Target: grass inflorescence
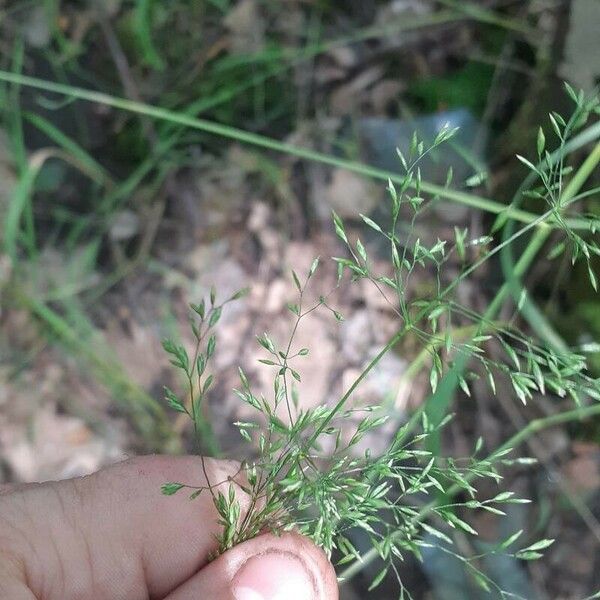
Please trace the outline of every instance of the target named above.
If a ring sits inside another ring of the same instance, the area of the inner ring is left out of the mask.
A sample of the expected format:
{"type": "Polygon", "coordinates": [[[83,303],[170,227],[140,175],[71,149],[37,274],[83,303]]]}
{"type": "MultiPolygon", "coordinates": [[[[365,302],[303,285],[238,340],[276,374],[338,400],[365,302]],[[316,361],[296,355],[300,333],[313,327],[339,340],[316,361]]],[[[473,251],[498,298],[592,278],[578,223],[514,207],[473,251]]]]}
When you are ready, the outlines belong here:
{"type": "MultiPolygon", "coordinates": [[[[388,185],[390,217],[384,224],[361,214],[364,224],[385,240],[393,275],[374,272],[366,245],[350,236],[341,217],[333,214],[334,229],[346,252],[337,258],[338,286],[366,279],[379,290],[397,317],[397,332],[334,405],[303,409],[295,384],[301,380],[301,360],[311,349],[292,350],[295,333],[315,310],[329,310],[338,321],[344,319],[322,295],[316,303],[306,307],[305,290],[319,271],[319,258],[306,274],[291,273],[299,299],[288,307],[295,317],[288,343],[279,348],[267,333],[257,339],[266,356],[260,361],[274,370],[271,396],[256,395],[246,374],[240,369],[239,399],[254,411],[257,419],[236,423],[241,436],[255,448],[256,458],[243,463],[239,478],[232,478],[224,491],[212,482],[204,489],[183,482],[166,483],[162,492],[169,495],[187,489],[193,498],[202,493],[211,493],[223,527],[218,539],[220,553],[264,531],[297,530],[310,538],[346,567],[342,574],[350,577],[378,556],[383,566],[370,585],[374,589],[390,571],[398,575],[401,597],[408,596],[395,565],[409,553],[421,558],[423,548],[436,540],[442,550],[460,559],[478,586],[510,597],[479,567],[483,553],[463,554],[454,545],[452,531],[478,535],[469,521],[468,511],[485,511],[502,516],[506,504],[529,502],[506,490],[484,500],[478,499],[477,484],[483,479],[502,482],[502,469],[517,464],[529,464],[531,459],[514,454],[521,440],[547,425],[540,419],[498,448],[486,450],[484,440],[478,439],[470,455],[458,460],[440,455],[440,432],[452,418],[445,388],[458,387],[469,397],[474,381],[484,382],[492,396],[500,385],[510,387],[515,398],[525,404],[537,393],[573,398],[574,409],[564,414],[565,420],[599,413],[600,385],[587,371],[585,356],[564,346],[558,348],[517,328],[515,319],[505,323],[496,319],[497,307],[506,299],[510,286],[503,285],[483,315],[460,301],[459,286],[477,269],[518,240],[528,240],[515,269],[515,276],[523,275],[552,231],[562,238],[553,237],[548,253],[551,259],[568,252],[572,262],[585,261],[591,287],[598,287],[592,259],[600,253],[594,238],[599,221],[593,215],[578,216],[579,232],[569,226],[577,202],[595,191],[580,191],[600,159],[598,145],[576,173],[566,163],[570,141],[598,108],[598,97],[588,98],[566,86],[575,107],[569,119],[552,112],[549,131],[539,128],[535,159],[517,157],[529,169],[532,183],[522,195],[540,203],[540,215],[497,243],[495,236],[512,218],[510,206],[499,216],[489,235],[470,238],[468,230],[455,228],[454,238],[426,243],[418,237],[416,224],[439,199],[423,187],[420,168],[423,158],[457,133],[445,126],[430,144],[414,135],[408,155],[398,154],[405,175],[388,185]],[[365,377],[387,353],[408,336],[418,341],[426,353],[431,394],[407,423],[398,426],[385,451],[376,455],[362,444],[366,435],[383,427],[390,417],[379,405],[355,406],[349,401],[365,377]],[[409,284],[419,270],[433,276],[433,291],[417,297],[409,284]],[[363,557],[348,534],[359,529],[368,537],[372,549],[363,557]],[[444,270],[451,261],[460,265],[460,274],[448,280],[444,270]],[[248,496],[248,509],[242,512],[235,490],[236,485],[248,496]],[[399,234],[399,222],[410,216],[409,235],[399,234]],[[347,424],[359,416],[358,425],[350,432],[347,424]],[[556,149],[547,150],[553,138],[556,149]],[[469,260],[475,247],[477,259],[469,260]]],[[[182,347],[167,341],[164,346],[174,365],[185,372],[190,396],[186,401],[167,389],[167,401],[174,410],[187,413],[199,432],[199,416],[211,376],[201,379],[216,346],[214,328],[223,308],[212,291],[209,304],[192,305],[192,328],[197,343],[192,356],[182,347]]],[[[519,529],[484,553],[506,553],[520,560],[536,560],[553,540],[543,539],[514,550],[523,532],[519,529]]],[[[517,300],[517,312],[529,301],[524,289],[517,300]]],[[[555,423],[560,414],[548,419],[548,425],[555,423]]],[[[445,187],[453,180],[450,171],[445,187]]]]}

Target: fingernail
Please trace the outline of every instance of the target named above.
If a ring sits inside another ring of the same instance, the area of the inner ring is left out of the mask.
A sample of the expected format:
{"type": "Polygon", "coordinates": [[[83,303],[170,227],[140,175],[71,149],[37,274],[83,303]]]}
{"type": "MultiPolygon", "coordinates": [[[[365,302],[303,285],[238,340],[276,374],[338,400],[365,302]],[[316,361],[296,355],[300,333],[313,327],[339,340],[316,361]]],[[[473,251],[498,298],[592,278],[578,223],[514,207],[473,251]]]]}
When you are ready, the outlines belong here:
{"type": "Polygon", "coordinates": [[[235,600],[315,600],[316,596],[314,579],[304,562],[297,556],[291,553],[275,551],[268,551],[251,558],[244,563],[233,579],[233,593],[235,600]]]}

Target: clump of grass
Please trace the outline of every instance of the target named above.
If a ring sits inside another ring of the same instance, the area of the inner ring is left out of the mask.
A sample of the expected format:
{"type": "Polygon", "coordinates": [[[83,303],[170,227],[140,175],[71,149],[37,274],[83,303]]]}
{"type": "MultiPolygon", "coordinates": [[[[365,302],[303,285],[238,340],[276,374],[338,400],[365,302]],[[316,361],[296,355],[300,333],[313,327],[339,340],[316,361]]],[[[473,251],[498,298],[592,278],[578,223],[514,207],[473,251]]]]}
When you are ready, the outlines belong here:
{"type": "MultiPolygon", "coordinates": [[[[515,277],[523,276],[551,232],[562,235],[550,247],[551,258],[568,251],[572,261],[585,260],[591,286],[598,287],[592,259],[600,253],[594,238],[599,220],[590,214],[577,218],[578,232],[572,226],[571,214],[577,202],[598,190],[581,192],[582,185],[600,160],[599,144],[575,174],[565,164],[572,138],[598,107],[598,97],[588,98],[566,86],[575,106],[571,118],[550,114],[550,131],[539,130],[535,159],[518,158],[529,170],[535,184],[524,193],[537,201],[544,211],[495,246],[494,234],[512,218],[514,207],[506,207],[489,235],[471,240],[468,230],[455,229],[454,237],[427,244],[417,237],[417,223],[440,198],[423,189],[420,162],[429,152],[448,141],[456,132],[445,127],[429,145],[415,135],[408,156],[398,155],[405,174],[395,183],[388,181],[390,220],[382,224],[362,215],[363,222],[385,240],[393,276],[375,272],[365,244],[349,235],[342,220],[334,214],[334,228],[345,249],[345,256],[336,257],[339,287],[347,281],[369,280],[389,303],[398,320],[397,332],[334,405],[302,409],[295,383],[301,380],[301,361],[310,349],[291,350],[298,327],[316,310],[329,310],[338,321],[344,319],[323,297],[307,307],[305,291],[319,271],[319,258],[306,274],[291,273],[299,294],[297,302],[288,306],[295,319],[287,345],[279,348],[267,333],[257,339],[266,353],[261,362],[273,368],[273,391],[269,398],[256,395],[246,374],[240,369],[239,399],[256,412],[256,420],[236,423],[242,437],[259,448],[257,457],[242,464],[243,477],[235,481],[249,497],[249,508],[243,515],[231,481],[225,493],[211,482],[203,489],[184,482],[168,482],[161,490],[168,495],[188,489],[193,499],[202,493],[211,494],[223,528],[218,537],[219,553],[268,529],[277,532],[294,529],[304,534],[347,567],[342,575],[351,576],[377,556],[384,565],[370,586],[375,588],[390,571],[397,573],[401,597],[408,597],[395,565],[408,553],[420,558],[425,538],[438,540],[442,550],[457,556],[480,587],[509,596],[477,566],[483,555],[465,556],[453,547],[452,530],[478,535],[466,516],[469,511],[486,511],[503,516],[503,505],[528,501],[503,490],[487,501],[478,499],[476,481],[486,479],[501,483],[503,467],[532,461],[513,454],[519,442],[545,426],[600,412],[600,383],[587,374],[585,356],[569,349],[557,349],[495,317],[512,287],[503,285],[483,315],[462,303],[457,293],[460,284],[501,250],[532,233],[514,270],[515,277]],[[469,397],[473,380],[484,380],[493,396],[498,385],[509,385],[515,397],[525,405],[536,393],[572,397],[574,410],[534,422],[498,448],[485,451],[485,440],[478,439],[470,455],[459,460],[440,455],[439,433],[452,417],[448,410],[453,389],[459,388],[469,397]],[[420,342],[428,358],[431,394],[408,422],[399,427],[380,456],[359,448],[366,434],[382,427],[389,417],[379,405],[351,409],[350,398],[366,376],[389,351],[408,336],[420,342]],[[419,270],[434,276],[434,293],[416,298],[409,284],[419,270]],[[363,531],[373,548],[362,557],[348,535],[355,528],[363,531]],[[398,223],[409,214],[412,226],[407,237],[400,237],[398,223]],[[449,279],[445,272],[450,260],[461,265],[460,275],[449,279]],[[346,423],[359,416],[358,426],[348,434],[346,423]],[[470,248],[478,247],[478,259],[469,262],[470,248]],[[557,141],[555,151],[548,151],[549,139],[557,141]]],[[[185,373],[189,395],[187,401],[166,390],[169,406],[188,415],[199,432],[199,415],[213,376],[203,377],[217,342],[213,331],[225,303],[242,296],[244,290],[219,305],[213,289],[208,303],[192,304],[192,328],[197,343],[191,357],[184,347],[164,342],[174,365],[185,373]]],[[[513,550],[523,531],[518,531],[485,552],[506,553],[523,560],[538,559],[553,540],[543,539],[513,550]]],[[[528,301],[526,293],[521,294],[517,311],[528,301]]],[[[453,178],[449,172],[446,188],[453,178]]]]}

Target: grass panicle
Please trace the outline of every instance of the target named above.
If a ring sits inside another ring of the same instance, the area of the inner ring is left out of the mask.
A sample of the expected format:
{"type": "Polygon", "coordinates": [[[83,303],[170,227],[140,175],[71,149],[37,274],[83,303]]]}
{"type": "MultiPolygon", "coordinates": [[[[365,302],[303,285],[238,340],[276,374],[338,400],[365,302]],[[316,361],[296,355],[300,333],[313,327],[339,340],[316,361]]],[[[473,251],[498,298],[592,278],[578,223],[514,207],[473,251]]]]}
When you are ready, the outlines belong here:
{"type": "MultiPolygon", "coordinates": [[[[259,361],[273,369],[272,395],[257,395],[242,369],[237,395],[256,415],[256,419],[235,423],[242,438],[255,448],[256,458],[244,462],[238,478],[201,488],[182,482],[165,483],[162,493],[211,493],[223,529],[218,539],[220,553],[264,531],[301,531],[344,566],[342,577],[350,578],[376,557],[383,566],[370,585],[373,590],[391,572],[398,576],[401,597],[409,597],[396,566],[409,553],[421,559],[423,548],[433,543],[460,560],[477,585],[510,598],[479,566],[484,554],[504,553],[523,561],[539,559],[554,539],[529,540],[520,529],[484,552],[466,556],[455,547],[454,533],[477,536],[468,516],[470,511],[484,511],[503,516],[506,505],[529,502],[501,489],[492,498],[480,499],[477,490],[482,479],[502,484],[504,470],[516,464],[528,465],[534,460],[516,454],[517,444],[546,426],[600,413],[600,384],[586,369],[586,356],[563,345],[560,349],[517,328],[515,318],[506,323],[494,319],[494,311],[507,297],[507,288],[502,286],[484,315],[461,302],[459,285],[497,254],[520,239],[526,248],[515,270],[521,276],[541,249],[549,231],[556,232],[547,253],[552,259],[568,251],[571,262],[585,261],[591,287],[598,288],[592,260],[600,253],[595,237],[599,219],[577,210],[577,203],[589,195],[580,190],[600,159],[598,145],[576,173],[567,164],[569,144],[598,107],[598,97],[588,98],[566,86],[574,105],[570,119],[552,112],[549,130],[539,128],[534,159],[517,157],[531,173],[522,195],[539,203],[539,215],[516,231],[510,206],[486,235],[471,239],[468,230],[455,228],[453,238],[426,242],[417,236],[417,224],[442,197],[423,185],[420,167],[424,156],[451,139],[457,131],[444,126],[432,142],[413,137],[408,155],[398,154],[405,175],[388,181],[389,219],[381,223],[361,214],[364,224],[385,240],[392,275],[374,272],[368,246],[348,231],[343,220],[334,213],[333,226],[345,253],[333,258],[338,268],[338,288],[366,279],[381,293],[397,317],[397,332],[334,405],[303,409],[296,385],[302,378],[302,358],[309,353],[308,347],[292,352],[296,331],[315,310],[328,310],[337,321],[344,318],[322,295],[315,304],[306,306],[306,291],[321,264],[316,258],[307,274],[290,274],[299,294],[296,302],[287,305],[294,317],[289,342],[280,348],[266,332],[256,340],[266,354],[259,361]],[[486,450],[484,440],[478,440],[470,456],[459,459],[445,456],[440,452],[440,432],[452,418],[447,401],[439,401],[442,386],[460,390],[469,397],[474,381],[483,382],[492,396],[500,385],[510,387],[515,398],[526,405],[536,393],[572,398],[574,409],[535,421],[498,448],[486,450]],[[363,443],[367,435],[382,428],[391,418],[384,407],[369,405],[356,408],[350,401],[355,390],[384,355],[409,336],[423,347],[416,369],[426,368],[431,394],[406,424],[398,423],[385,451],[375,456],[363,443]],[[419,297],[410,285],[419,271],[434,280],[432,289],[419,297]],[[361,556],[351,533],[358,530],[369,539],[371,551],[361,556]],[[237,484],[249,499],[249,507],[243,515],[234,489],[237,484]],[[498,237],[498,232],[509,224],[514,227],[510,236],[498,237]],[[569,224],[575,217],[587,234],[572,229],[569,224]],[[408,235],[398,224],[408,218],[411,224],[408,235]],[[458,277],[449,265],[459,265],[458,277]]],[[[192,329],[197,343],[191,357],[183,347],[167,341],[164,346],[176,367],[185,373],[189,392],[187,400],[166,389],[166,401],[175,411],[187,413],[199,433],[199,415],[213,376],[204,376],[216,345],[214,330],[223,309],[212,290],[209,301],[192,306],[192,329]]],[[[516,314],[524,308],[528,296],[524,290],[515,304],[516,314]]]]}

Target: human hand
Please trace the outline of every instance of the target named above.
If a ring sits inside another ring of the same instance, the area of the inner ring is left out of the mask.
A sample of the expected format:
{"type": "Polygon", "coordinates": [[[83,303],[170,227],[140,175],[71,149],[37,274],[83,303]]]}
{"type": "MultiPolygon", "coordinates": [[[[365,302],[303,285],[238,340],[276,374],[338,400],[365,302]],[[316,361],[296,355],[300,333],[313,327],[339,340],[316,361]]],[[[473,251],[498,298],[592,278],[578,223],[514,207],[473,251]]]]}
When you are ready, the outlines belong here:
{"type": "MultiPolygon", "coordinates": [[[[296,534],[273,535],[265,534],[236,546],[210,563],[207,556],[215,549],[214,535],[220,530],[210,494],[203,494],[191,502],[185,494],[165,498],[159,488],[165,481],[182,481],[205,486],[199,459],[195,457],[150,456],[137,458],[112,466],[86,477],[56,482],[0,487],[0,600],[137,599],[204,600],[338,600],[335,572],[327,558],[311,541],[296,534]]],[[[234,463],[205,459],[210,482],[220,482],[235,474],[237,468],[234,463]]]]}

